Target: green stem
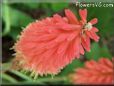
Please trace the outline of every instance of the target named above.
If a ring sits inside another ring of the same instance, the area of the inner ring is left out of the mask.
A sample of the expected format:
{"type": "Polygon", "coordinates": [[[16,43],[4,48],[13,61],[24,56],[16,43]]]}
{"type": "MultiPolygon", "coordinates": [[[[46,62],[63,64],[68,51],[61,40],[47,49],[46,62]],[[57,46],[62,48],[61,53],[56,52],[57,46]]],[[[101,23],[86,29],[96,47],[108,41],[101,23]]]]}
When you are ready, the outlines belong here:
{"type": "Polygon", "coordinates": [[[66,81],[68,79],[65,77],[56,77],[52,78],[40,78],[34,81],[46,82],[48,81],[51,82],[62,81],[66,81]]]}
{"type": "Polygon", "coordinates": [[[28,81],[32,81],[32,79],[26,75],[18,71],[12,70],[9,71],[19,76],[28,81]]]}
{"type": "MultiPolygon", "coordinates": [[[[56,76],[52,78],[50,77],[43,77],[45,78],[41,77],[37,78],[38,79],[33,79],[29,76],[18,71],[14,70],[8,70],[12,73],[15,74],[20,77],[26,80],[27,81],[20,82],[16,82],[12,84],[19,84],[19,85],[24,84],[46,84],[43,82],[57,82],[62,81],[67,82],[68,81],[67,77],[56,77],[56,76]]],[[[10,84],[12,83],[4,83],[6,84],[10,84]]],[[[9,77],[8,79],[10,80],[9,77]]],[[[7,77],[6,78],[7,80],[7,77]]],[[[11,78],[12,78],[12,77],[11,76],[11,78]]]]}
{"type": "Polygon", "coordinates": [[[8,75],[4,73],[1,75],[1,78],[8,81],[13,83],[17,83],[17,80],[16,80],[8,75]]]}
{"type": "MultiPolygon", "coordinates": [[[[31,85],[35,84],[33,85],[37,84],[41,84],[45,85],[44,81],[45,82],[54,82],[63,81],[67,81],[66,77],[54,77],[56,78],[51,79],[53,78],[42,78],[35,80],[31,81],[27,81],[14,83],[12,84],[21,85],[29,85],[27,84],[31,85]]],[[[8,84],[8,85],[13,83],[6,83],[4,84],[8,84]]]]}

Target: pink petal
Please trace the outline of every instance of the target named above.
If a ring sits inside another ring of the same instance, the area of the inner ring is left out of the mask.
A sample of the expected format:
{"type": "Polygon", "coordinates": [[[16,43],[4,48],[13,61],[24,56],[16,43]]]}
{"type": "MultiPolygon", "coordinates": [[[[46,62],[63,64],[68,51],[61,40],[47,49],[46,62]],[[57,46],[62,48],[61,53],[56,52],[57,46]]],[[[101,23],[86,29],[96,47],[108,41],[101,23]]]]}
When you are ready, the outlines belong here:
{"type": "Polygon", "coordinates": [[[94,26],[91,30],[95,32],[96,32],[100,31],[95,27],[94,26]]]}
{"type": "Polygon", "coordinates": [[[84,37],[83,35],[81,39],[83,47],[88,51],[90,51],[90,40],[88,36],[84,37]]]}
{"type": "Polygon", "coordinates": [[[75,55],[78,59],[80,55],[80,44],[81,42],[80,37],[77,37],[75,40],[74,44],[74,48],[73,46],[75,53],[75,55]]]}
{"type": "Polygon", "coordinates": [[[70,35],[69,36],[67,39],[69,41],[71,41],[76,38],[77,35],[79,35],[79,32],[75,32],[70,35]]]}
{"type": "Polygon", "coordinates": [[[57,14],[56,13],[53,17],[53,19],[57,21],[58,22],[64,22],[63,18],[59,15],[57,14]]]}
{"type": "Polygon", "coordinates": [[[99,35],[98,37],[95,32],[90,31],[86,31],[86,33],[90,38],[95,40],[97,43],[99,39],[99,35]]]}
{"type": "Polygon", "coordinates": [[[65,10],[65,14],[70,22],[70,23],[74,24],[78,24],[79,23],[77,17],[73,14],[71,10],[67,9],[65,10]]]}
{"type": "Polygon", "coordinates": [[[93,25],[97,23],[99,21],[97,20],[99,19],[95,18],[90,21],[89,22],[93,25]]]}
{"type": "Polygon", "coordinates": [[[67,17],[63,17],[63,19],[67,24],[68,22],[68,21],[67,17]]]}
{"type": "Polygon", "coordinates": [[[84,23],[85,21],[86,23],[87,13],[87,9],[81,10],[80,8],[79,12],[80,16],[84,23]]]}
{"type": "Polygon", "coordinates": [[[84,50],[81,44],[80,45],[80,52],[83,56],[84,54],[84,50]]]}
{"type": "Polygon", "coordinates": [[[59,53],[63,53],[64,54],[67,48],[69,43],[67,42],[62,42],[59,46],[57,52],[57,53],[61,54],[59,53]]]}
{"type": "Polygon", "coordinates": [[[58,26],[58,30],[60,28],[61,29],[70,31],[68,30],[74,30],[79,29],[83,26],[79,25],[70,24],[62,23],[57,23],[56,26],[57,28],[58,26]]]}
{"type": "Polygon", "coordinates": [[[80,45],[79,47],[80,43],[80,39],[81,38],[77,37],[73,40],[72,41],[69,46],[67,50],[66,54],[69,58],[69,59],[77,57],[76,58],[80,57],[79,56],[80,52],[80,45]]]}

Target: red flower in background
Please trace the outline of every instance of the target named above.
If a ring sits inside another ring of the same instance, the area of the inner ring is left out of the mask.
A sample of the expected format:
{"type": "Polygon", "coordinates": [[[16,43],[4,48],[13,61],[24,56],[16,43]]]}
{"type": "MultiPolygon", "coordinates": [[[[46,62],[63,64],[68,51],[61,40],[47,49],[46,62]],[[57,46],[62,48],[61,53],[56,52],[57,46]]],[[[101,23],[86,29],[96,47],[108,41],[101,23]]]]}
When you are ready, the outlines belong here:
{"type": "Polygon", "coordinates": [[[76,84],[83,84],[81,83],[86,84],[114,84],[114,66],[113,61],[111,61],[108,59],[104,58],[100,58],[98,62],[94,61],[95,60],[88,61],[85,63],[85,67],[83,68],[77,68],[75,74],[72,74],[70,77],[73,83],[76,84]]]}
{"type": "Polygon", "coordinates": [[[78,58],[79,58],[80,54],[84,54],[84,50],[85,48],[88,52],[90,49],[90,38],[96,40],[94,41],[98,41],[99,37],[96,34],[97,30],[98,32],[97,28],[93,27],[92,25],[96,23],[97,23],[97,19],[92,19],[88,24],[86,20],[87,15],[87,11],[86,9],[82,10],[79,10],[80,16],[81,16],[81,20],[79,22],[78,20],[74,14],[69,10],[67,10],[69,9],[65,10],[66,17],[61,17],[60,15],[56,14],[52,17],[49,17],[40,21],[37,21],[30,24],[26,27],[22,33],[20,38],[17,42],[14,48],[15,48],[16,53],[16,57],[20,60],[21,64],[23,64],[23,68],[26,69],[30,70],[35,72],[35,74],[43,75],[44,74],[56,74],[64,67],[68,64],[72,62],[73,59],[78,58]]]}

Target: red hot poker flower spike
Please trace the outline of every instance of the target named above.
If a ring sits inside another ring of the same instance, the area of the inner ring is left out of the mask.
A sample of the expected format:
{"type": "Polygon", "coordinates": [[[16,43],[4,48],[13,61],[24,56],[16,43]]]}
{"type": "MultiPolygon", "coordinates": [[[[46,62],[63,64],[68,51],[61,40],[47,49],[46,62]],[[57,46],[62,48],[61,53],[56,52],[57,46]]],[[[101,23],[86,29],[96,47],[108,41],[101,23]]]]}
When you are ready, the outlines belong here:
{"type": "Polygon", "coordinates": [[[95,60],[88,61],[85,63],[85,67],[84,68],[80,68],[76,69],[76,73],[71,75],[72,76],[70,76],[73,83],[76,84],[80,84],[78,83],[83,84],[81,83],[86,84],[114,84],[114,77],[113,79],[114,74],[114,70],[113,66],[114,66],[113,62],[108,59],[104,58],[100,58],[98,62],[94,61],[95,60]]]}
{"type": "Polygon", "coordinates": [[[88,23],[86,23],[86,18],[87,14],[86,10],[80,10],[80,15],[82,19],[79,22],[78,20],[74,14],[69,10],[65,10],[66,17],[61,17],[60,15],[56,14],[52,17],[49,17],[40,21],[37,21],[30,24],[26,27],[22,33],[20,38],[15,45],[14,50],[15,48],[16,54],[16,58],[18,58],[20,60],[21,64],[24,69],[30,70],[35,72],[35,74],[43,75],[44,74],[56,74],[64,67],[68,64],[72,62],[73,59],[78,58],[79,58],[80,54],[84,54],[84,48],[89,51],[90,49],[90,38],[94,39],[94,40],[98,41],[98,36],[95,34],[98,30],[94,27],[91,25],[96,23],[96,19],[93,20],[88,23]]]}

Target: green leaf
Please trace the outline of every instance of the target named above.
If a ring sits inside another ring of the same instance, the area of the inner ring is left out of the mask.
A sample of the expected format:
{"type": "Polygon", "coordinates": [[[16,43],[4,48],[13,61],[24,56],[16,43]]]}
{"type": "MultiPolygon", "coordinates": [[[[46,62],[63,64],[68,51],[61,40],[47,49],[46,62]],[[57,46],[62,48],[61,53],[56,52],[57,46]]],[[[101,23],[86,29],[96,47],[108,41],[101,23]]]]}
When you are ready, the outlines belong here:
{"type": "Polygon", "coordinates": [[[68,7],[68,3],[53,3],[55,4],[51,4],[52,10],[56,12],[57,11],[59,11],[63,9],[68,7]]]}
{"type": "Polygon", "coordinates": [[[3,13],[2,11],[3,14],[2,15],[3,19],[6,24],[5,23],[5,28],[2,35],[7,35],[5,34],[9,33],[11,28],[10,29],[11,24],[10,19],[10,13],[9,15],[10,11],[10,10],[8,6],[7,5],[3,5],[3,10],[2,8],[3,13]]]}
{"type": "Polygon", "coordinates": [[[39,7],[39,4],[37,3],[24,3],[24,5],[31,9],[35,9],[39,7]]]}
{"type": "Polygon", "coordinates": [[[19,35],[20,35],[20,34],[22,30],[22,29],[18,27],[12,27],[12,28],[9,34],[7,34],[15,40],[17,40],[19,35]]]}
{"type": "Polygon", "coordinates": [[[101,49],[100,52],[100,53],[102,56],[103,57],[111,59],[112,57],[112,56],[109,51],[107,46],[105,45],[104,44],[102,48],[99,49],[101,49]]]}
{"type": "Polygon", "coordinates": [[[11,30],[11,26],[19,26],[21,30],[21,27],[25,27],[28,23],[32,22],[33,20],[31,17],[24,13],[20,11],[13,8],[12,8],[6,4],[3,4],[2,15],[2,17],[4,21],[6,26],[5,27],[4,32],[3,30],[3,35],[4,35],[8,34],[11,30]]]}
{"type": "Polygon", "coordinates": [[[46,14],[41,16],[42,17],[52,16],[53,14],[53,12],[51,8],[51,3],[40,3],[40,7],[41,7],[43,11],[45,11],[46,14]]]}
{"type": "Polygon", "coordinates": [[[98,60],[96,59],[100,58],[100,48],[98,44],[99,43],[93,43],[91,46],[91,51],[86,53],[85,54],[87,58],[87,59],[91,59],[98,60]]]}
{"type": "Polygon", "coordinates": [[[9,70],[11,67],[12,63],[10,62],[6,63],[4,63],[0,65],[0,67],[2,70],[3,71],[9,70]]]}

